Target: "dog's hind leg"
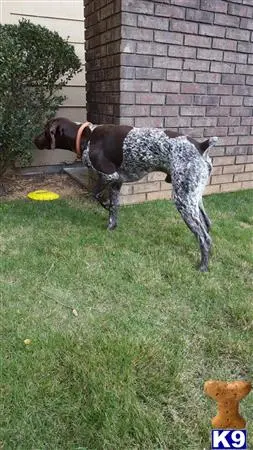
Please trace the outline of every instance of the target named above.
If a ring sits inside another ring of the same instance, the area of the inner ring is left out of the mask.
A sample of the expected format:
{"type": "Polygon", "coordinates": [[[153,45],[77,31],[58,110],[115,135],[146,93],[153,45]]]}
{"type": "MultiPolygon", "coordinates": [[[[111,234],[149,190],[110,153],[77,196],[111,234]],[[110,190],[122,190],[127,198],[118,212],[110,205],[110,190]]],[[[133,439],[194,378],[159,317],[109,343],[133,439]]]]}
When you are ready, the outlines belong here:
{"type": "Polygon", "coordinates": [[[109,192],[110,205],[109,208],[109,218],[108,229],[111,230],[115,229],[117,226],[117,222],[119,206],[119,199],[120,191],[122,184],[122,182],[117,181],[119,182],[114,182],[110,185],[109,192]]]}
{"type": "Polygon", "coordinates": [[[204,207],[202,197],[201,200],[199,202],[199,207],[201,215],[206,226],[207,231],[209,232],[209,231],[211,227],[211,222],[206,212],[204,207]]]}
{"type": "Polygon", "coordinates": [[[209,254],[211,246],[211,238],[207,231],[205,226],[200,215],[201,214],[199,208],[198,204],[195,199],[191,198],[191,197],[179,195],[175,192],[174,196],[175,204],[183,219],[189,228],[194,234],[197,238],[199,242],[201,253],[201,262],[199,267],[200,271],[207,271],[208,269],[209,254]]]}

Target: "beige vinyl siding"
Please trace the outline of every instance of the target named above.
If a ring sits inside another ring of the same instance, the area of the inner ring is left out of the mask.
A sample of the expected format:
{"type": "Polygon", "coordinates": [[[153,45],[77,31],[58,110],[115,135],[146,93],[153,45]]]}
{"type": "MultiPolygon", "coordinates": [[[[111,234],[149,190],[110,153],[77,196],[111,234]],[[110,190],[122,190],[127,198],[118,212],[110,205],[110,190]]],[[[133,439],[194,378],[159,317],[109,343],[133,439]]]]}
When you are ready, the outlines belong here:
{"type": "MultiPolygon", "coordinates": [[[[84,21],[83,0],[76,0],[72,1],[64,0],[21,0],[17,1],[7,0],[0,0],[0,7],[1,23],[17,23],[22,17],[27,19],[36,24],[44,26],[53,31],[57,31],[64,39],[68,39],[70,43],[74,45],[75,51],[82,63],[83,70],[75,76],[61,92],[66,96],[66,100],[56,115],[67,117],[72,120],[81,122],[86,120],[85,72],[84,67],[85,63],[84,46],[84,21]]],[[[60,150],[55,152],[45,151],[35,151],[32,165],[54,164],[73,161],[75,157],[71,152],[60,150]]]]}

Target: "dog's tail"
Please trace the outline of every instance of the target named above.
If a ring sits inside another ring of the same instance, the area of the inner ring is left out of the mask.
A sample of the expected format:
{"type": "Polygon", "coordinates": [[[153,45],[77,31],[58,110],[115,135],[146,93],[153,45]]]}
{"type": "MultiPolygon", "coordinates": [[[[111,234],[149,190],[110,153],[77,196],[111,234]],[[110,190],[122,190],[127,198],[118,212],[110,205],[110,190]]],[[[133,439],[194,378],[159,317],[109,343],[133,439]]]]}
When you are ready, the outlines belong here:
{"type": "Polygon", "coordinates": [[[200,144],[200,151],[202,155],[210,148],[216,145],[217,144],[218,138],[216,137],[212,137],[208,139],[200,144]]]}

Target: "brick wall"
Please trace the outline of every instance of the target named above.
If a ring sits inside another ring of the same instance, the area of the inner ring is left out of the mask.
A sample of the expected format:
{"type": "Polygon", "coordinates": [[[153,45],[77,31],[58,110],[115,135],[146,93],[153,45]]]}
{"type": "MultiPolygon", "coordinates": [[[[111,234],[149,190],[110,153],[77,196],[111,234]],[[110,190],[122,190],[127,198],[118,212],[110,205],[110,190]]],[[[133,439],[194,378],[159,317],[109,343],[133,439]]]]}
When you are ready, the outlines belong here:
{"type": "Polygon", "coordinates": [[[95,123],[115,123],[115,118],[119,117],[120,93],[120,56],[121,34],[121,15],[120,0],[84,0],[85,12],[85,36],[86,58],[86,70],[87,108],[87,118],[95,123]]]}
{"type": "MultiPolygon", "coordinates": [[[[97,67],[89,73],[88,88],[92,105],[90,119],[104,118],[98,121],[120,123],[142,126],[167,127],[200,139],[215,135],[219,137],[219,145],[212,150],[214,170],[206,193],[221,192],[253,187],[253,113],[253,0],[172,0],[168,1],[124,0],[113,2],[103,1],[86,3],[100,6],[99,10],[107,11],[105,19],[92,26],[95,41],[99,42],[99,53],[95,52],[93,63],[97,67]],[[100,47],[107,46],[106,61],[116,54],[117,66],[108,68],[108,73],[101,72],[100,47]],[[99,40],[96,30],[97,25],[107,22],[106,28],[100,34],[103,44],[99,40]],[[108,32],[112,43],[108,44],[103,40],[108,32]],[[104,108],[110,108],[111,114],[104,114],[104,108]],[[107,78],[107,74],[116,77],[112,82],[107,78]],[[111,49],[114,53],[117,46],[117,53],[110,54],[111,49]],[[93,76],[97,70],[97,79],[93,76]],[[102,113],[95,113],[96,108],[102,113]]],[[[167,197],[171,191],[171,185],[164,183],[164,174],[154,173],[137,183],[125,185],[123,190],[122,203],[128,203],[167,197]]]]}

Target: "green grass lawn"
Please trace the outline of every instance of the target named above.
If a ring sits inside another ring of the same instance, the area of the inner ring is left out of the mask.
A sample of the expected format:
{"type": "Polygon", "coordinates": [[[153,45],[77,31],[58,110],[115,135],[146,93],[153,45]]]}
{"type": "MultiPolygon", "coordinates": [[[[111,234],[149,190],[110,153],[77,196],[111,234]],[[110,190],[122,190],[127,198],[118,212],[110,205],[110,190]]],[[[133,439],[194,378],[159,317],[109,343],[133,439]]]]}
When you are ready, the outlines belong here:
{"type": "MultiPolygon", "coordinates": [[[[213,222],[212,236],[214,242],[209,273],[200,273],[195,269],[200,257],[197,243],[171,203],[163,201],[121,208],[119,228],[112,233],[105,230],[107,213],[98,206],[81,199],[62,200],[49,203],[18,201],[0,204],[1,223],[0,230],[0,291],[3,331],[1,379],[1,395],[4,404],[1,437],[3,450],[201,450],[209,448],[210,420],[216,410],[216,405],[202,393],[204,381],[210,379],[252,379],[253,371],[252,234],[253,218],[251,190],[236,193],[216,195],[205,199],[206,208],[213,222]],[[24,339],[32,339],[31,345],[24,345],[24,339]],[[72,313],[71,308],[76,308],[78,317],[72,313]]],[[[249,448],[253,448],[253,393],[241,402],[241,413],[248,420],[249,448]]]]}

